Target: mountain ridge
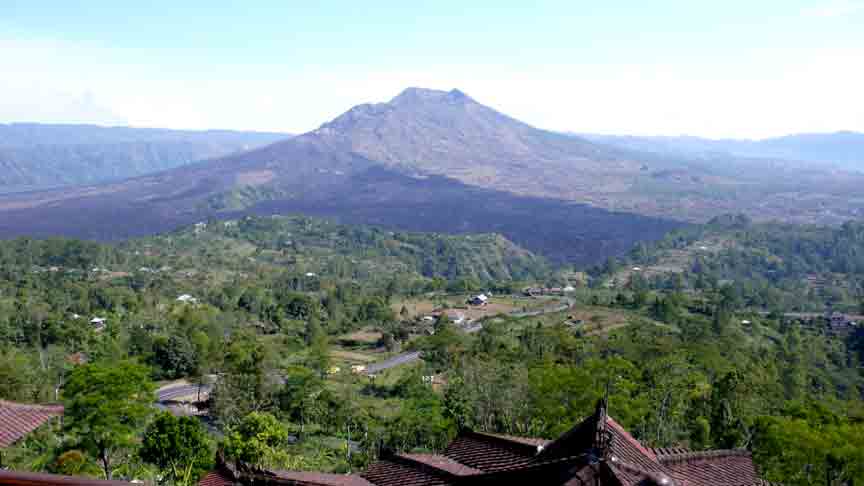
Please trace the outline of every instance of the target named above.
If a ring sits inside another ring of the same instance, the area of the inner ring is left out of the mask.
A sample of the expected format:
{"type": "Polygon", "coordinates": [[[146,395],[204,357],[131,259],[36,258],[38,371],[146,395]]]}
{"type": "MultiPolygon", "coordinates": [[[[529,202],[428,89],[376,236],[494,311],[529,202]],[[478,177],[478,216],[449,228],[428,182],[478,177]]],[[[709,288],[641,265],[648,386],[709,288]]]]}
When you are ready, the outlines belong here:
{"type": "Polygon", "coordinates": [[[182,166],[200,160],[221,156],[262,146],[290,136],[285,134],[265,132],[246,132],[226,130],[211,130],[201,131],[124,127],[104,127],[96,125],[14,123],[0,125],[0,193],[63,186],[99,183],[147,174],[182,166]]]}
{"type": "Polygon", "coordinates": [[[301,213],[414,231],[495,232],[555,261],[587,264],[624,251],[637,241],[659,237],[668,230],[725,213],[747,212],[762,218],[821,219],[839,223],[855,215],[862,205],[849,198],[864,182],[864,177],[838,173],[809,172],[781,161],[768,164],[742,159],[703,160],[698,157],[672,157],[612,146],[538,129],[486,106],[458,90],[445,91],[408,88],[387,102],[358,105],[309,132],[248,151],[118,182],[57,191],[43,191],[0,198],[0,236],[27,234],[64,234],[105,240],[140,235],[206,219],[234,217],[246,214],[301,213]]]}
{"type": "Polygon", "coordinates": [[[846,130],[840,131],[817,133],[801,133],[758,139],[746,139],[724,138],[717,139],[686,135],[676,136],[647,136],[584,134],[572,134],[601,143],[611,144],[625,148],[659,153],[674,152],[695,155],[725,154],[734,156],[764,158],[783,158],[791,161],[812,162],[831,167],[860,171],[864,170],[864,133],[846,130]]]}

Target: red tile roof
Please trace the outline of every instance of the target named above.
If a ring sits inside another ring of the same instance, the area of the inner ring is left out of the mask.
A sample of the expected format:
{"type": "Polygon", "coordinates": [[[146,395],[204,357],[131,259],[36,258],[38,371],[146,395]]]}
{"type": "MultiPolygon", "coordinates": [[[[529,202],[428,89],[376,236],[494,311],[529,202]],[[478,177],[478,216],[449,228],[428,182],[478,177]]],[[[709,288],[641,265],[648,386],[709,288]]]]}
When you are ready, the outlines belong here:
{"type": "Polygon", "coordinates": [[[51,419],[63,414],[63,407],[58,405],[47,406],[22,404],[0,400],[0,448],[9,446],[16,442],[51,419]]]}
{"type": "Polygon", "coordinates": [[[431,467],[417,467],[417,463],[403,460],[397,456],[376,461],[360,476],[377,486],[443,486],[452,485],[456,476],[431,467]]]}
{"type": "Polygon", "coordinates": [[[234,477],[221,469],[217,469],[208,473],[198,482],[198,486],[231,486],[235,484],[234,477]]]}
{"type": "Polygon", "coordinates": [[[646,473],[667,475],[670,476],[670,471],[665,468],[658,460],[656,455],[634,438],[612,418],[608,418],[607,421],[608,426],[607,430],[611,433],[612,439],[609,449],[610,456],[626,463],[637,467],[646,473]]]}
{"type": "Polygon", "coordinates": [[[464,476],[482,473],[482,471],[460,463],[452,459],[445,456],[432,454],[400,454],[399,457],[414,461],[449,473],[458,476],[464,476]]]}
{"type": "Polygon", "coordinates": [[[668,447],[664,448],[650,448],[651,452],[656,456],[662,461],[664,457],[674,455],[682,454],[692,452],[694,452],[689,449],[684,447],[668,447]]]}
{"type": "Polygon", "coordinates": [[[485,472],[490,472],[517,466],[523,466],[532,463],[538,451],[537,446],[499,436],[474,432],[466,432],[452,441],[444,451],[445,456],[457,462],[485,472]]]}
{"type": "Polygon", "coordinates": [[[79,476],[67,476],[37,473],[0,470],[0,485],[9,486],[131,486],[133,483],[121,481],[111,481],[97,480],[79,476]]]}
{"type": "Polygon", "coordinates": [[[733,486],[758,484],[760,480],[749,452],[741,450],[719,450],[716,451],[692,452],[668,456],[663,459],[664,465],[671,470],[673,478],[683,486],[702,486],[725,485],[733,486]]]}
{"type": "Polygon", "coordinates": [[[336,474],[309,472],[279,471],[274,471],[274,475],[280,479],[287,480],[292,484],[303,486],[374,486],[366,480],[358,475],[336,474]]]}

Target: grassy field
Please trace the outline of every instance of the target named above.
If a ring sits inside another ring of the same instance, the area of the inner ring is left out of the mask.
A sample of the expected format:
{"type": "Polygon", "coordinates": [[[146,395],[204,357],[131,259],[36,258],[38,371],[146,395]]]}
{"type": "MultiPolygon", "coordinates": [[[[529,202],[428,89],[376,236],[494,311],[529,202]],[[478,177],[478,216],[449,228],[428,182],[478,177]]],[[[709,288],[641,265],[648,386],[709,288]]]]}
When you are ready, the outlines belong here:
{"type": "Polygon", "coordinates": [[[507,314],[512,312],[529,311],[557,304],[559,299],[536,299],[513,295],[493,296],[485,306],[473,306],[466,303],[471,294],[459,294],[455,295],[439,296],[428,298],[399,300],[392,303],[391,308],[399,316],[403,306],[407,311],[409,320],[432,314],[437,311],[448,309],[456,309],[464,313],[467,318],[475,320],[502,314],[507,314]]]}

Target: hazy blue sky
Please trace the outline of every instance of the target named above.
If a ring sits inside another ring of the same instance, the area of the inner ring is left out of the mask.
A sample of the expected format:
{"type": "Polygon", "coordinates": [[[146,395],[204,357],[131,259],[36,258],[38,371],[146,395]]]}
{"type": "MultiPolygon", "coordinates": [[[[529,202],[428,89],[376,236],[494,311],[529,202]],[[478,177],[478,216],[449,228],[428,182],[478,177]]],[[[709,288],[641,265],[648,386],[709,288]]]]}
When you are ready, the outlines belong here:
{"type": "Polygon", "coordinates": [[[458,87],[480,101],[536,125],[548,129],[621,133],[759,137],[799,131],[864,130],[864,0],[589,1],[309,1],[78,1],[0,0],[0,121],[91,122],[186,128],[231,128],[303,132],[358,103],[387,100],[409,85],[446,89],[458,87]]]}

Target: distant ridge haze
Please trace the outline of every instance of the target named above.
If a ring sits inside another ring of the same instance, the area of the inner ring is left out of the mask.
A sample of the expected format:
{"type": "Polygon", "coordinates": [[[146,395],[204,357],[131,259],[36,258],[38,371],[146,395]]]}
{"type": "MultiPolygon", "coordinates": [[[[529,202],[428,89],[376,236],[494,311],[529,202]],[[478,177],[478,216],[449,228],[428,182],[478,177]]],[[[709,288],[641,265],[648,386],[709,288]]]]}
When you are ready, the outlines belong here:
{"type": "Polygon", "coordinates": [[[864,170],[864,133],[849,131],[840,131],[828,133],[805,133],[753,140],[743,139],[714,139],[695,136],[643,136],[587,134],[573,134],[600,143],[615,145],[623,148],[660,153],[679,153],[695,155],[702,155],[723,153],[742,157],[775,158],[797,161],[815,162],[846,169],[860,171],[864,170]]]}
{"type": "Polygon", "coordinates": [[[0,125],[0,193],[57,186],[89,184],[121,179],[174,168],[204,159],[224,156],[234,152],[248,150],[290,137],[287,133],[243,132],[227,130],[210,130],[202,131],[123,127],[106,127],[93,125],[14,123],[0,125]]]}

